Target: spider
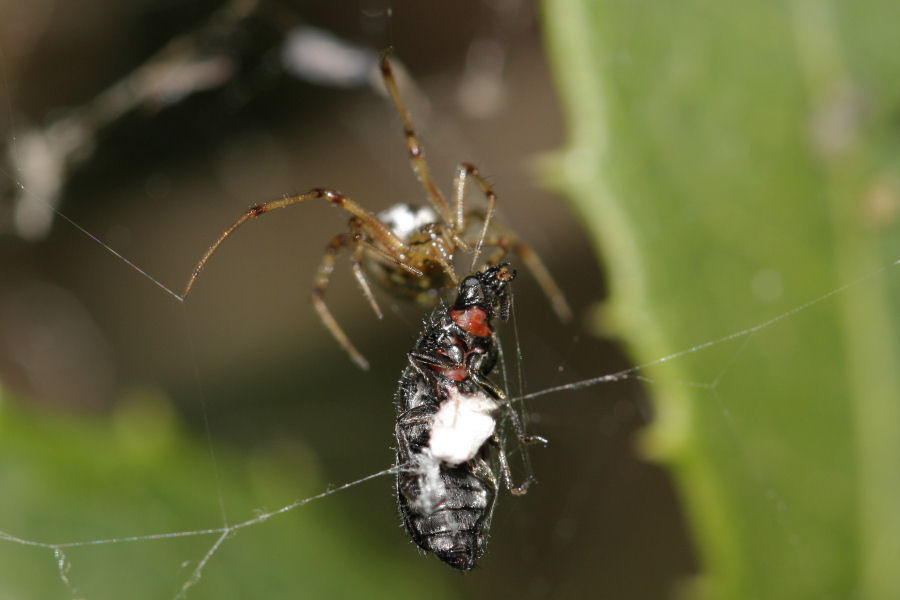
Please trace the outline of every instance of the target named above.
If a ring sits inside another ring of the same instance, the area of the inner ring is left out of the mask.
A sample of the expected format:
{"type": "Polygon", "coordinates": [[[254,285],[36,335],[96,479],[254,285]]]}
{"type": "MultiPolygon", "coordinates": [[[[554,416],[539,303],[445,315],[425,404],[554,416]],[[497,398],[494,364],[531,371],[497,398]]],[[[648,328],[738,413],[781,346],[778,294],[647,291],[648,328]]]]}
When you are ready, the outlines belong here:
{"type": "Polygon", "coordinates": [[[485,262],[486,266],[495,265],[510,253],[517,255],[534,275],[561,320],[568,321],[571,317],[571,311],[563,295],[538,255],[511,232],[492,221],[497,196],[475,166],[466,162],[458,165],[453,187],[455,202],[452,208],[434,182],[408,113],[401,99],[388,57],[389,49],[381,54],[380,69],[385,85],[402,122],[412,169],[424,189],[429,205],[418,207],[404,203],[397,204],[378,214],[372,213],[350,198],[336,190],[316,188],[304,193],[269,201],[249,208],[212,244],[197,264],[185,287],[183,297],[187,297],[200,273],[216,249],[242,224],[267,212],[316,199],[326,200],[351,214],[348,231],[335,235],[328,245],[314,280],[312,300],[317,313],[334,338],[360,368],[368,370],[368,362],[349,340],[325,304],[324,298],[338,254],[345,249],[350,249],[352,271],[374,313],[382,319],[382,312],[368,283],[367,274],[394,295],[409,297],[421,304],[433,304],[444,290],[456,287],[459,283],[453,264],[456,251],[472,252],[473,269],[483,248],[492,248],[485,262]],[[488,202],[485,210],[467,210],[465,200],[466,185],[471,178],[478,186],[488,202]],[[473,237],[472,224],[480,224],[480,231],[473,237]]]}

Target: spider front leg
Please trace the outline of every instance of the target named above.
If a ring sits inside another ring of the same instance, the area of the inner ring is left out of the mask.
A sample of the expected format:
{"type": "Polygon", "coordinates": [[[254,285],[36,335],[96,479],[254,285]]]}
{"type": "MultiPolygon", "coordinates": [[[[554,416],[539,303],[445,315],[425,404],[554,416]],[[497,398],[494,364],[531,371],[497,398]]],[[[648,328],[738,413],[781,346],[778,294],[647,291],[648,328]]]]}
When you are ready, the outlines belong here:
{"type": "Polygon", "coordinates": [[[341,248],[354,245],[354,253],[352,261],[353,272],[373,310],[380,317],[381,313],[360,265],[362,254],[366,253],[375,259],[402,269],[414,276],[421,276],[422,272],[406,263],[407,244],[396,236],[391,230],[374,215],[346,196],[334,190],[314,189],[306,193],[267,202],[250,208],[219,236],[196,265],[181,298],[186,298],[200,273],[214,252],[235,230],[249,220],[271,211],[314,199],[324,199],[352,214],[350,234],[340,234],[334,237],[329,245],[318,271],[313,290],[313,303],[324,324],[357,365],[368,370],[368,362],[353,346],[336,322],[324,302],[323,295],[333,271],[335,258],[341,248]]]}
{"type": "Polygon", "coordinates": [[[472,177],[480,187],[488,202],[488,206],[483,215],[483,223],[482,230],[477,242],[473,253],[472,270],[474,270],[491,222],[495,208],[496,200],[496,195],[490,186],[475,166],[468,163],[461,163],[457,168],[457,172],[454,184],[456,195],[456,228],[461,236],[465,230],[465,221],[466,217],[464,197],[466,184],[468,177],[472,177]]]}
{"type": "Polygon", "coordinates": [[[484,246],[493,246],[498,249],[485,263],[489,266],[495,266],[511,251],[518,255],[532,273],[551,303],[559,319],[565,323],[572,319],[572,312],[564,296],[541,259],[529,246],[522,242],[513,234],[493,221],[496,204],[496,194],[475,166],[468,163],[461,163],[457,168],[457,174],[455,180],[457,230],[461,233],[465,231],[466,225],[465,221],[467,214],[477,215],[483,220],[483,226],[473,253],[472,270],[476,267],[478,257],[484,246]],[[485,196],[488,204],[486,210],[468,213],[465,210],[465,186],[469,176],[476,182],[485,196]],[[488,232],[494,233],[492,237],[488,239],[488,232]]]}
{"type": "Polygon", "coordinates": [[[362,224],[373,241],[397,262],[401,261],[406,245],[386,226],[374,215],[346,196],[336,191],[317,188],[306,193],[270,201],[252,207],[246,211],[230,226],[219,237],[210,247],[195,267],[186,285],[182,297],[186,299],[200,273],[217,248],[239,227],[249,220],[276,209],[283,208],[313,199],[324,199],[352,214],[362,224]]]}

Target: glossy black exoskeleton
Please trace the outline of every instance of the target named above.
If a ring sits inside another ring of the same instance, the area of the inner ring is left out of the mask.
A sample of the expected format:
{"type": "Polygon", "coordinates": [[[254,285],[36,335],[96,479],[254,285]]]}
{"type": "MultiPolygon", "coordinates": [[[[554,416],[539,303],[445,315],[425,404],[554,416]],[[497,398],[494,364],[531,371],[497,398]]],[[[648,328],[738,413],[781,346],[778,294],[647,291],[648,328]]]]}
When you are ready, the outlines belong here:
{"type": "Polygon", "coordinates": [[[519,420],[502,393],[488,378],[497,363],[499,349],[492,323],[497,318],[507,320],[510,308],[508,282],[516,276],[507,263],[467,277],[459,285],[457,298],[451,307],[441,306],[432,313],[413,351],[409,353],[409,365],[402,374],[397,395],[397,489],[400,512],[411,538],[421,549],[433,553],[452,567],[462,570],[472,569],[485,550],[490,522],[498,490],[498,473],[513,494],[525,494],[530,480],[519,486],[512,485],[506,456],[496,431],[499,416],[509,415],[521,442],[546,441],[541,438],[525,436],[519,420]]]}

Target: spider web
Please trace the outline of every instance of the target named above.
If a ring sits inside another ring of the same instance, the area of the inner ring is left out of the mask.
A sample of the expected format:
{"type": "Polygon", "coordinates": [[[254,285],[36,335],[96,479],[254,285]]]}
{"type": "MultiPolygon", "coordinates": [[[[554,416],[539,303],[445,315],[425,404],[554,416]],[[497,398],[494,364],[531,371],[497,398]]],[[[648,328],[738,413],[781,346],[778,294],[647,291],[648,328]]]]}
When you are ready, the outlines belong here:
{"type": "MultiPolygon", "coordinates": [[[[208,547],[200,558],[183,563],[183,572],[178,576],[181,583],[173,598],[183,598],[193,586],[200,582],[206,568],[223,546],[229,542],[245,529],[255,527],[315,502],[376,479],[395,474],[393,466],[291,502],[273,510],[258,510],[256,516],[230,524],[223,510],[221,526],[216,527],[107,538],[55,542],[23,538],[6,531],[0,531],[0,539],[14,545],[44,550],[47,554],[48,569],[52,558],[60,581],[65,585],[72,597],[83,597],[78,585],[77,571],[69,557],[72,550],[89,550],[99,547],[154,542],[169,542],[186,538],[201,538],[208,547]]],[[[514,404],[546,397],[557,398],[562,394],[600,385],[629,381],[654,382],[653,378],[643,374],[654,366],[723,347],[728,358],[719,372],[710,381],[684,381],[682,385],[708,390],[721,409],[736,438],[740,437],[740,423],[734,420],[719,392],[720,383],[755,335],[821,303],[874,279],[892,274],[900,264],[898,260],[760,323],[640,365],[523,394],[512,398],[514,404]],[[730,342],[740,342],[736,347],[730,342]]],[[[773,512],[784,509],[779,503],[777,493],[763,480],[758,485],[767,489],[767,499],[773,503],[773,512]]],[[[223,492],[219,489],[219,502],[223,502],[223,492]]]]}
{"type": "MultiPolygon", "coordinates": [[[[322,348],[328,343],[313,318],[262,320],[261,311],[290,315],[306,311],[296,299],[306,297],[306,274],[314,272],[324,220],[341,226],[331,213],[311,207],[307,214],[266,222],[266,233],[248,233],[217,258],[222,265],[205,275],[210,290],[221,290],[216,278],[241,295],[229,309],[216,309],[217,292],[202,292],[185,304],[164,280],[177,282],[217,229],[251,199],[280,196],[285,184],[265,181],[274,172],[289,170],[286,161],[234,177],[247,150],[265,149],[267,157],[287,154],[270,136],[244,133],[217,155],[225,167],[192,166],[234,185],[232,200],[214,224],[177,209],[174,217],[157,220],[158,206],[126,217],[116,212],[80,212],[76,202],[56,214],[72,226],[55,228],[58,246],[77,249],[59,269],[110,271],[96,281],[62,280],[49,295],[71,308],[70,294],[58,288],[87,286],[99,300],[74,302],[92,306],[92,314],[116,313],[126,296],[138,296],[146,317],[125,316],[124,335],[138,338],[144,347],[161,346],[171,355],[162,359],[141,348],[127,350],[126,364],[143,364],[128,381],[155,380],[145,373],[162,372],[174,391],[161,391],[153,384],[132,383],[105,428],[118,433],[89,442],[61,426],[42,433],[59,442],[43,446],[48,454],[84,454],[97,471],[72,475],[77,485],[93,486],[114,505],[146,516],[122,521],[104,501],[85,516],[76,503],[90,504],[93,494],[74,494],[59,504],[47,503],[41,518],[25,511],[0,525],[3,562],[19,568],[22,581],[41,580],[60,597],[114,597],[118,590],[155,597],[214,597],[283,596],[285,588],[237,588],[233,578],[258,570],[266,578],[282,577],[312,596],[323,582],[306,571],[294,582],[293,565],[322,554],[342,565],[323,572],[321,580],[370,576],[381,569],[389,575],[356,589],[391,588],[393,597],[420,592],[436,576],[465,589],[487,589],[502,567],[532,562],[536,546],[544,545],[571,558],[573,573],[587,557],[571,555],[588,512],[596,509],[595,454],[609,449],[617,433],[626,436],[645,419],[640,387],[626,384],[655,382],[657,367],[690,361],[703,365],[710,377],[680,384],[705,390],[738,448],[750,423],[730,408],[724,383],[752,345],[771,343],[764,336],[842,295],[878,281],[896,281],[898,260],[780,311],[637,366],[616,366],[622,360],[614,350],[553,325],[555,336],[533,327],[542,297],[522,279],[517,284],[517,356],[514,401],[523,403],[533,429],[551,438],[551,449],[532,452],[540,485],[524,501],[503,497],[486,566],[461,584],[432,561],[419,560],[396,529],[390,495],[390,396],[405,352],[419,326],[416,314],[391,305],[396,318],[374,334],[365,334],[368,318],[349,281],[338,282],[330,294],[354,307],[340,312],[346,330],[361,336],[361,346],[377,353],[370,375],[337,366],[339,375],[314,373],[325,365],[346,362],[339,352],[322,348]],[[184,453],[186,463],[176,478],[193,478],[197,503],[153,501],[168,492],[145,465],[177,460],[169,454],[184,453]],[[306,222],[317,235],[303,233],[288,266],[257,259],[235,267],[237,255],[272,256],[285,251],[270,240],[294,238],[306,222]],[[207,440],[186,444],[166,407],[176,403],[207,440]],[[550,496],[560,500],[549,527],[539,530],[534,515],[550,496]],[[314,365],[265,389],[259,381],[299,362],[314,365]],[[285,327],[301,340],[267,348],[267,332],[285,327]],[[302,402],[303,407],[267,407],[259,398],[269,394],[302,402]],[[229,371],[259,372],[249,384],[236,384],[229,371]],[[116,572],[121,569],[161,580],[151,585],[116,572]],[[571,460],[581,452],[585,463],[569,469],[552,461],[571,460]],[[382,353],[373,335],[399,338],[382,353]],[[168,239],[190,239],[190,248],[166,249],[168,239]],[[122,463],[106,463],[102,456],[130,450],[122,463]],[[286,280],[280,298],[271,298],[272,281],[286,280]],[[334,436],[341,441],[318,456],[316,450],[334,436]],[[559,483],[552,470],[581,475],[559,483]],[[602,351],[611,355],[600,368],[592,358],[602,351]],[[155,225],[147,233],[134,224],[146,218],[155,225]],[[235,446],[253,454],[248,461],[236,458],[235,446]],[[244,424],[257,420],[262,431],[245,432],[244,424]],[[280,422],[301,420],[298,434],[280,422]],[[582,440],[574,452],[551,452],[574,443],[582,440]],[[379,404],[378,427],[370,415],[373,403],[379,404]],[[342,537],[353,550],[333,550],[342,537]],[[379,522],[370,532],[361,528],[370,518],[379,522]],[[245,319],[251,334],[234,332],[245,319]],[[155,488],[137,492],[142,479],[155,488]],[[576,396],[581,392],[603,390],[603,395],[576,396]],[[223,349],[242,346],[236,357],[223,349]],[[253,485],[254,494],[243,494],[241,487],[253,485]],[[129,222],[130,233],[115,224],[129,222]],[[522,552],[510,551],[524,541],[522,552]],[[149,291],[148,281],[162,289],[149,291]]],[[[398,190],[394,182],[410,179],[402,152],[386,160],[387,182],[349,191],[356,197],[400,197],[416,194],[414,186],[398,190]]],[[[780,522],[787,539],[796,534],[776,486],[761,470],[752,483],[763,503],[780,522]]],[[[170,209],[180,204],[164,197],[182,174],[170,164],[143,181],[147,196],[170,209]]],[[[553,580],[544,573],[515,578],[535,596],[563,595],[576,584],[563,573],[553,580]]],[[[318,182],[334,173],[334,166],[309,162],[289,179],[318,182]]],[[[4,468],[3,490],[30,487],[27,475],[4,468]]],[[[331,116],[356,131],[355,105],[344,105],[331,116]]],[[[380,137],[399,147],[393,123],[374,135],[360,134],[362,145],[380,137]]],[[[331,142],[330,127],[304,129],[313,146],[331,142]]],[[[41,422],[22,417],[21,429],[38,429],[41,422]]],[[[193,184],[187,194],[208,195],[211,189],[193,184]]],[[[433,149],[425,140],[430,154],[458,156],[456,151],[433,149]]],[[[112,185],[111,197],[126,197],[125,186],[112,185]]],[[[697,567],[686,557],[681,575],[697,567]]],[[[362,180],[379,179],[363,168],[362,180]]]]}

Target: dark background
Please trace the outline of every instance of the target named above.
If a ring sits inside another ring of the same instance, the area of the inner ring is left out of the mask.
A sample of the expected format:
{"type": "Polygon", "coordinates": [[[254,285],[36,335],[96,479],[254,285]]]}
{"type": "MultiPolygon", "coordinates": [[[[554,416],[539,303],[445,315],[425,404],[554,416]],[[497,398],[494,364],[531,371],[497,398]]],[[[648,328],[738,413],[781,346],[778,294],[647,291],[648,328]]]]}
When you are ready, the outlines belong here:
{"type": "MultiPolygon", "coordinates": [[[[562,121],[541,44],[539,16],[528,2],[469,2],[447,3],[393,2],[389,18],[384,3],[264,3],[256,15],[224,38],[239,69],[228,83],[166,107],[141,107],[99,131],[95,149],[67,176],[59,210],[167,286],[180,292],[195,262],[213,239],[249,205],[315,187],[337,188],[375,212],[399,201],[422,202],[423,195],[408,165],[400,124],[391,105],[367,86],[342,90],[298,80],[280,69],[277,50],[287,28],[306,23],[376,52],[390,45],[422,94],[405,93],[437,183],[448,192],[455,164],[464,160],[478,164],[498,193],[500,218],[541,253],[576,312],[575,323],[561,325],[526,269],[515,283],[515,320],[502,334],[513,372],[521,367],[525,392],[625,369],[630,365],[611,341],[596,337],[598,308],[604,295],[602,272],[584,235],[563,201],[537,184],[536,158],[563,145],[562,121]],[[474,40],[493,40],[506,55],[501,84],[505,102],[487,116],[474,116],[457,101],[469,51],[474,40]]],[[[425,311],[378,293],[386,319],[375,319],[341,260],[326,299],[345,330],[373,367],[361,373],[346,358],[316,317],[308,299],[314,273],[328,239],[345,227],[347,216],[324,204],[296,206],[245,226],[217,252],[186,302],[180,303],[60,218],[44,239],[23,242],[11,229],[7,197],[0,240],[2,335],[0,379],[28,404],[56,414],[103,414],[148,389],[175,408],[194,436],[242,451],[284,443],[301,445],[311,453],[324,481],[339,484],[388,467],[392,462],[393,392],[425,311]]],[[[532,430],[550,439],[550,447],[530,451],[537,484],[525,498],[500,497],[489,551],[477,570],[462,577],[418,555],[403,537],[387,479],[330,498],[356,512],[365,511],[374,534],[466,596],[667,598],[698,569],[674,492],[664,471],[639,459],[634,442],[653,412],[639,385],[630,381],[542,397],[526,406],[532,430]]],[[[209,2],[92,2],[88,9],[68,3],[7,6],[2,59],[9,110],[0,111],[13,152],[22,127],[46,125],[129,73],[172,38],[203,27],[216,5],[209,2]]]]}

